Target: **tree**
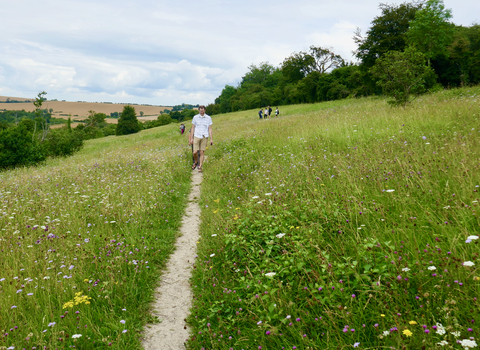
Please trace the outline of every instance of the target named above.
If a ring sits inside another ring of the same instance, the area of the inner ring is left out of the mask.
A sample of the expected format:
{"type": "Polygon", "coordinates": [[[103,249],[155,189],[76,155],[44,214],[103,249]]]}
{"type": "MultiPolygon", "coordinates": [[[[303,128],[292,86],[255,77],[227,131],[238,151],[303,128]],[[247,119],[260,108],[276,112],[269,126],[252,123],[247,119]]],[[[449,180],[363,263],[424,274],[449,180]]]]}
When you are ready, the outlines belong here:
{"type": "Polygon", "coordinates": [[[426,59],[424,54],[412,48],[407,48],[404,52],[394,51],[390,51],[377,60],[376,65],[370,69],[371,73],[379,79],[377,83],[383,90],[386,95],[395,99],[387,102],[393,105],[402,105],[405,107],[411,100],[411,95],[417,95],[424,92],[428,83],[434,81],[435,74],[431,68],[426,65],[426,59]]]}
{"type": "Polygon", "coordinates": [[[138,118],[137,120],[136,113],[134,107],[126,105],[123,110],[117,124],[116,133],[117,136],[121,135],[125,135],[135,133],[139,131],[138,118]]]}
{"type": "Polygon", "coordinates": [[[44,97],[47,93],[45,91],[41,91],[37,96],[34,102],[33,103],[35,107],[35,113],[37,117],[35,119],[35,129],[32,137],[35,137],[36,130],[37,126],[38,125],[42,133],[40,138],[42,143],[44,141],[48,134],[49,130],[49,126],[47,120],[45,119],[45,115],[44,110],[41,109],[43,102],[47,99],[44,97]]]}
{"type": "Polygon", "coordinates": [[[323,74],[336,68],[344,66],[345,62],[341,56],[334,53],[331,48],[326,48],[311,46],[308,52],[293,53],[290,57],[286,58],[282,64],[282,72],[288,82],[295,83],[306,77],[308,75],[313,72],[317,72],[323,74]]]}
{"type": "Polygon", "coordinates": [[[448,20],[452,17],[451,10],[445,8],[442,0],[428,0],[423,8],[415,13],[415,18],[411,23],[406,35],[408,44],[414,47],[425,55],[429,67],[431,60],[442,54],[446,54],[449,51],[445,50],[452,40],[453,30],[454,27],[448,20]]]}
{"type": "Polygon", "coordinates": [[[311,69],[309,73],[315,71],[323,74],[330,70],[344,66],[345,66],[345,62],[341,56],[334,53],[331,48],[326,48],[311,46],[308,55],[312,58],[309,60],[311,69]]]}
{"type": "Polygon", "coordinates": [[[312,62],[312,57],[305,52],[295,53],[294,51],[291,56],[285,59],[282,64],[281,68],[286,81],[290,83],[296,83],[305,77],[309,72],[309,67],[312,62]]]}
{"type": "Polygon", "coordinates": [[[406,46],[406,34],[409,28],[410,22],[415,19],[415,13],[420,9],[421,5],[408,3],[404,3],[397,6],[396,5],[380,4],[379,7],[383,13],[371,22],[372,26],[367,30],[365,38],[358,27],[353,38],[358,46],[357,50],[354,52],[356,57],[361,60],[362,64],[368,69],[374,65],[376,60],[381,57],[386,53],[390,51],[403,51],[406,46]]]}
{"type": "Polygon", "coordinates": [[[245,87],[252,84],[259,84],[265,87],[271,87],[275,85],[278,79],[279,75],[274,73],[278,73],[278,69],[273,66],[267,62],[262,62],[257,66],[253,64],[248,67],[249,70],[242,79],[240,86],[245,87]]]}
{"type": "Polygon", "coordinates": [[[144,116],[144,112],[142,111],[140,111],[140,116],[144,117],[142,116],[144,116]]]}

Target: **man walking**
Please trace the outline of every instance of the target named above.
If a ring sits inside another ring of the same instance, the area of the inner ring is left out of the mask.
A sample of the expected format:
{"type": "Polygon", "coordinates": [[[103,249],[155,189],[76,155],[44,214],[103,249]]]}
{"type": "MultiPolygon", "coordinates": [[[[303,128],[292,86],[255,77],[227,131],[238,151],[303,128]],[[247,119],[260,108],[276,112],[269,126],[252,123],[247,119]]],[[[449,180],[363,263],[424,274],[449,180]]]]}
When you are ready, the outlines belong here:
{"type": "Polygon", "coordinates": [[[202,167],[204,159],[204,152],[208,143],[208,137],[210,140],[210,145],[213,145],[212,128],[212,121],[211,117],[205,114],[205,106],[201,105],[199,108],[199,114],[195,115],[192,121],[192,128],[191,132],[189,136],[189,143],[193,145],[194,156],[195,160],[192,166],[192,170],[194,170],[197,163],[199,172],[202,172],[202,167]],[[200,150],[200,158],[198,161],[197,151],[200,150]]]}

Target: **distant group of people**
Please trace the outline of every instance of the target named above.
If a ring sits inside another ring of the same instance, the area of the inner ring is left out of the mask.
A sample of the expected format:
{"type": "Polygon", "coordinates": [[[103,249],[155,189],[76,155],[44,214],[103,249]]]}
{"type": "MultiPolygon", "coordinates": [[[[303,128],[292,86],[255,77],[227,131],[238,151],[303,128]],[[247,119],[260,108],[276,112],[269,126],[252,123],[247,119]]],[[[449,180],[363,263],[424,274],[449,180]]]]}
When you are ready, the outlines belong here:
{"type": "MultiPolygon", "coordinates": [[[[262,107],[258,112],[260,120],[261,119],[263,118],[265,119],[270,118],[272,114],[272,108],[269,106],[265,108],[265,110],[264,111],[262,107]]],[[[275,111],[275,116],[278,117],[279,113],[279,111],[278,106],[275,111]]]]}

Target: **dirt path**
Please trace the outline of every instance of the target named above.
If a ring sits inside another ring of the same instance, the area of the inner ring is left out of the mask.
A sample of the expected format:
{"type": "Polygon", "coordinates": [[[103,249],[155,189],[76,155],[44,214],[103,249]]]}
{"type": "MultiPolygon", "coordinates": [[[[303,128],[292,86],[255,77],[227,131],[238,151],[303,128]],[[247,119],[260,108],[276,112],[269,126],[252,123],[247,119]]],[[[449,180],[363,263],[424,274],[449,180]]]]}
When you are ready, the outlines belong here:
{"type": "Polygon", "coordinates": [[[177,239],[175,252],[171,256],[164,274],[161,279],[160,286],[157,288],[153,314],[158,317],[161,322],[157,324],[147,326],[143,342],[144,350],[176,350],[185,349],[184,343],[189,336],[189,330],[186,326],[185,319],[188,315],[192,296],[189,283],[191,274],[190,270],[196,254],[196,244],[199,238],[200,210],[198,202],[200,195],[200,185],[202,181],[202,174],[196,170],[192,172],[192,190],[189,196],[189,202],[182,220],[182,225],[180,229],[181,236],[177,239]]]}

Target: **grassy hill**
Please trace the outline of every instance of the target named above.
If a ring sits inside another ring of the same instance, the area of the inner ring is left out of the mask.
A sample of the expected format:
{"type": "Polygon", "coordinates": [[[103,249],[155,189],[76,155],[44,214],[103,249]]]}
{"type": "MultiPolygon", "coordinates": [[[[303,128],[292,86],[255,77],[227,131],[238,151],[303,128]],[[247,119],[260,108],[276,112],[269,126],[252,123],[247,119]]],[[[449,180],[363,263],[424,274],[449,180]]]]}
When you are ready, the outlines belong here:
{"type": "MultiPolygon", "coordinates": [[[[195,298],[190,319],[193,334],[187,343],[188,349],[314,349],[383,348],[430,349],[443,342],[460,349],[479,338],[479,211],[480,87],[424,95],[407,109],[393,109],[381,98],[351,99],[326,103],[280,107],[280,117],[259,121],[256,110],[214,116],[214,145],[207,150],[201,201],[202,212],[201,237],[191,282],[195,298]]],[[[33,347],[93,349],[97,348],[140,349],[139,336],[144,323],[151,321],[147,310],[161,269],[172,248],[189,189],[190,150],[174,124],[127,136],[90,140],[79,154],[67,159],[52,159],[43,166],[0,173],[0,251],[0,324],[3,346],[29,349],[33,347]]]]}
{"type": "MultiPolygon", "coordinates": [[[[79,101],[75,102],[65,101],[52,101],[48,100],[43,103],[42,108],[53,109],[52,117],[68,119],[69,115],[74,119],[83,120],[89,115],[89,111],[92,110],[98,113],[105,113],[108,117],[111,113],[118,112],[122,112],[125,105],[127,104],[99,102],[91,102],[79,101]]],[[[138,117],[140,115],[140,111],[144,112],[145,117],[141,117],[139,120],[143,121],[156,119],[160,113],[160,111],[172,109],[169,107],[147,105],[132,105],[135,109],[138,117]]],[[[0,103],[0,109],[11,110],[19,110],[34,111],[35,108],[32,102],[17,103],[0,103]]],[[[7,99],[19,101],[28,100],[24,98],[9,97],[0,96],[0,101],[7,101],[7,99]]],[[[116,119],[109,119],[108,122],[112,123],[116,123],[116,119]]],[[[35,97],[30,100],[35,100],[35,97]]]]}
{"type": "Polygon", "coordinates": [[[215,127],[217,146],[209,152],[209,159],[204,168],[204,183],[202,189],[202,233],[192,284],[195,292],[194,307],[189,320],[193,326],[189,349],[311,349],[382,348],[431,349],[444,340],[454,347],[462,348],[456,342],[478,337],[480,274],[477,269],[479,262],[479,212],[480,88],[447,91],[422,97],[407,109],[392,109],[381,99],[346,100],[329,103],[283,107],[280,119],[256,120],[254,111],[231,114],[218,118],[215,127]]]}

